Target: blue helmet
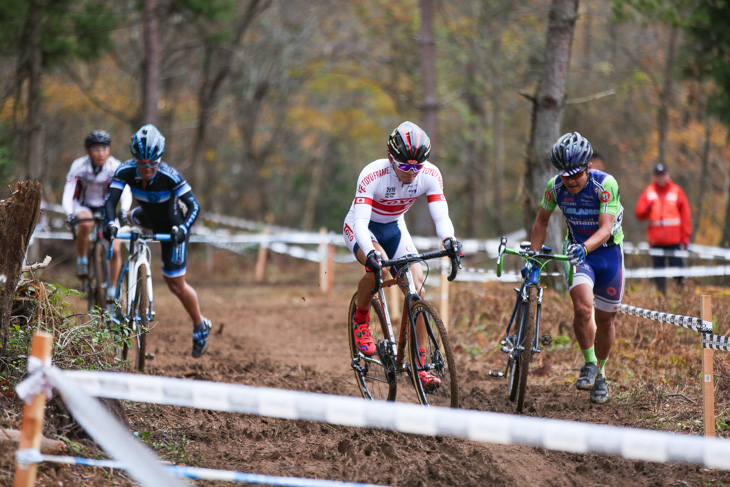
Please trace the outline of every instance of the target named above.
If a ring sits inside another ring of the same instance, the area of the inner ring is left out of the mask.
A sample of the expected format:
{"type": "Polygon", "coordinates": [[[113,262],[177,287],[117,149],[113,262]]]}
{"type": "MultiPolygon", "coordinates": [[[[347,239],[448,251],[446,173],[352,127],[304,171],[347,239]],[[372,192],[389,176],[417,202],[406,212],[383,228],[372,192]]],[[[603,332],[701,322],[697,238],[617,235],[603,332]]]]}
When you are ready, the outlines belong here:
{"type": "Polygon", "coordinates": [[[165,151],[165,138],[156,127],[150,124],[146,124],[140,128],[132,138],[130,148],[132,156],[137,160],[145,160],[154,161],[161,158],[165,151]]]}
{"type": "Polygon", "coordinates": [[[560,137],[553,147],[551,154],[551,162],[558,169],[560,176],[571,176],[580,173],[586,169],[593,154],[593,150],[589,141],[577,132],[567,133],[560,137]]]}

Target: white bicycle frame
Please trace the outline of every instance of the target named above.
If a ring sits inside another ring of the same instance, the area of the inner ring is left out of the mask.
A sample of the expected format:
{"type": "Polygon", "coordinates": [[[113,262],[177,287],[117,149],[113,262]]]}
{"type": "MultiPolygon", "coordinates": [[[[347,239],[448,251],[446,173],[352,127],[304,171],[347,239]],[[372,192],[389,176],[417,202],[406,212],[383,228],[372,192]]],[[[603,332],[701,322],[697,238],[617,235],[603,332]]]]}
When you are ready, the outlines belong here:
{"type": "MultiPolygon", "coordinates": [[[[133,316],[134,299],[136,295],[137,287],[143,280],[147,288],[147,295],[149,303],[148,314],[148,324],[153,316],[153,290],[150,264],[151,256],[151,251],[145,240],[137,239],[134,243],[134,248],[129,249],[129,256],[126,263],[127,271],[126,275],[128,295],[127,297],[125,315],[129,317],[133,316]],[[142,265],[146,266],[146,276],[139,276],[139,270],[142,265]]],[[[137,330],[137,325],[136,320],[132,325],[133,332],[137,330]]],[[[117,293],[120,291],[118,287],[117,293]]]]}

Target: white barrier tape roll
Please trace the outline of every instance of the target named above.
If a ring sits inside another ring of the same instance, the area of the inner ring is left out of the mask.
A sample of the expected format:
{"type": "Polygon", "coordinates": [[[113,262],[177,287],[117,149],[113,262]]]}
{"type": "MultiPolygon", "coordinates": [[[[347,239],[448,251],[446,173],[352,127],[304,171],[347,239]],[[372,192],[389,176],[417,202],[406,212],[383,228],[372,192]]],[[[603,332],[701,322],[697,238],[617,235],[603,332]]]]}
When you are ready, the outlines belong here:
{"type": "Polygon", "coordinates": [[[508,444],[512,443],[570,452],[617,454],[633,459],[653,461],[675,461],[698,464],[706,467],[730,470],[730,441],[619,427],[494,413],[365,400],[359,398],[335,396],[306,392],[290,391],[162,377],[102,372],[68,371],[62,375],[77,387],[92,395],[133,401],[193,407],[200,403],[215,410],[303,420],[323,421],[340,425],[386,429],[418,434],[455,436],[480,441],[508,444]],[[555,436],[555,431],[561,431],[560,437],[555,436]]]}
{"type": "MultiPolygon", "coordinates": [[[[222,470],[174,465],[168,465],[164,468],[174,476],[200,480],[212,480],[232,482],[245,482],[251,484],[260,484],[293,487],[384,487],[379,485],[303,478],[272,476],[239,472],[227,470],[222,470]]],[[[24,459],[34,460],[28,463],[37,463],[41,461],[71,465],[77,465],[103,468],[124,469],[124,465],[120,462],[113,460],[101,460],[68,456],[43,455],[35,449],[31,451],[35,454],[23,455],[24,459]]],[[[20,458],[20,449],[15,458],[20,458]]]]}
{"type": "Polygon", "coordinates": [[[188,484],[177,479],[166,471],[163,465],[157,461],[157,457],[153,451],[138,441],[113,417],[111,413],[94,398],[68,380],[66,374],[52,365],[45,369],[46,376],[51,384],[59,390],[67,407],[76,420],[93,439],[106,451],[113,457],[121,462],[132,477],[143,486],[165,486],[182,487],[188,484]]]}
{"type": "Polygon", "coordinates": [[[52,398],[52,389],[47,380],[45,373],[45,369],[51,366],[51,362],[50,358],[44,362],[40,359],[33,356],[28,356],[27,367],[29,375],[26,379],[17,384],[15,388],[18,395],[26,404],[30,405],[35,397],[39,394],[45,393],[47,401],[52,398]]]}
{"type": "Polygon", "coordinates": [[[719,350],[730,351],[730,337],[708,334],[704,334],[701,339],[702,348],[706,348],[710,349],[719,350]]]}
{"type": "Polygon", "coordinates": [[[708,321],[704,321],[699,318],[677,315],[640,308],[624,304],[621,304],[618,310],[624,313],[656,321],[659,321],[686,328],[702,333],[712,333],[713,328],[712,323],[708,321]]]}

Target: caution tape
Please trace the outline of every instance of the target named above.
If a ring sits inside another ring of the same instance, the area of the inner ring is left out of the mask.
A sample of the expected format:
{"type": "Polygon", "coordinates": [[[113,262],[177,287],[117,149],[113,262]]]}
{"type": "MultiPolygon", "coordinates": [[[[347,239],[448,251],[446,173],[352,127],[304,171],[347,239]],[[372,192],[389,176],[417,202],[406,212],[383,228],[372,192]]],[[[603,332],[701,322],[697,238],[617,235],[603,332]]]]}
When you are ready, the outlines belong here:
{"type": "Polygon", "coordinates": [[[730,470],[730,441],[613,426],[467,410],[365,400],[358,398],[230,384],[142,375],[86,371],[66,371],[58,374],[71,386],[92,396],[275,417],[287,419],[322,421],[332,424],[393,430],[413,434],[453,436],[477,441],[504,444],[518,444],[568,452],[610,454],[632,459],[659,462],[677,461],[702,465],[706,467],[730,470]]]}
{"type": "Polygon", "coordinates": [[[627,314],[683,327],[702,333],[712,333],[713,329],[712,322],[704,321],[699,318],[672,314],[640,308],[624,304],[620,304],[619,311],[627,314]]]}
{"type": "Polygon", "coordinates": [[[730,337],[716,335],[710,334],[703,334],[701,339],[702,347],[703,348],[718,350],[730,351],[730,337]]]}

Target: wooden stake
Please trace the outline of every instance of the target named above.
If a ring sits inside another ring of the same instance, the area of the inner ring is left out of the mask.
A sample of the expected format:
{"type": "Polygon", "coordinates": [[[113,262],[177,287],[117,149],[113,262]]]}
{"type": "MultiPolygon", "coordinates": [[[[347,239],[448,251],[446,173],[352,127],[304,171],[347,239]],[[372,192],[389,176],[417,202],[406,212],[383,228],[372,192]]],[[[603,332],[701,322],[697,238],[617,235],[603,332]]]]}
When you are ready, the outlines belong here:
{"type": "MultiPolygon", "coordinates": [[[[713,366],[713,349],[702,346],[702,384],[703,406],[704,435],[714,437],[715,435],[714,389],[713,366]]],[[[702,321],[712,323],[711,295],[702,295],[702,310],[701,317],[702,321]]]]}
{"type": "MultiPolygon", "coordinates": [[[[267,251],[268,245],[263,243],[262,243],[259,248],[257,259],[255,266],[254,282],[260,282],[264,280],[265,269],[267,257],[267,251]]],[[[262,235],[269,235],[269,229],[267,225],[262,232],[262,235]]]]}
{"type": "MultiPolygon", "coordinates": [[[[19,441],[18,449],[40,449],[42,436],[46,398],[45,391],[33,397],[31,404],[24,404],[20,441],[19,441]]],[[[44,331],[38,331],[34,336],[31,347],[31,356],[37,358],[44,364],[50,361],[53,340],[53,336],[49,333],[44,331]]],[[[16,462],[15,487],[30,487],[35,485],[37,473],[37,464],[22,465],[16,462]]]]}

